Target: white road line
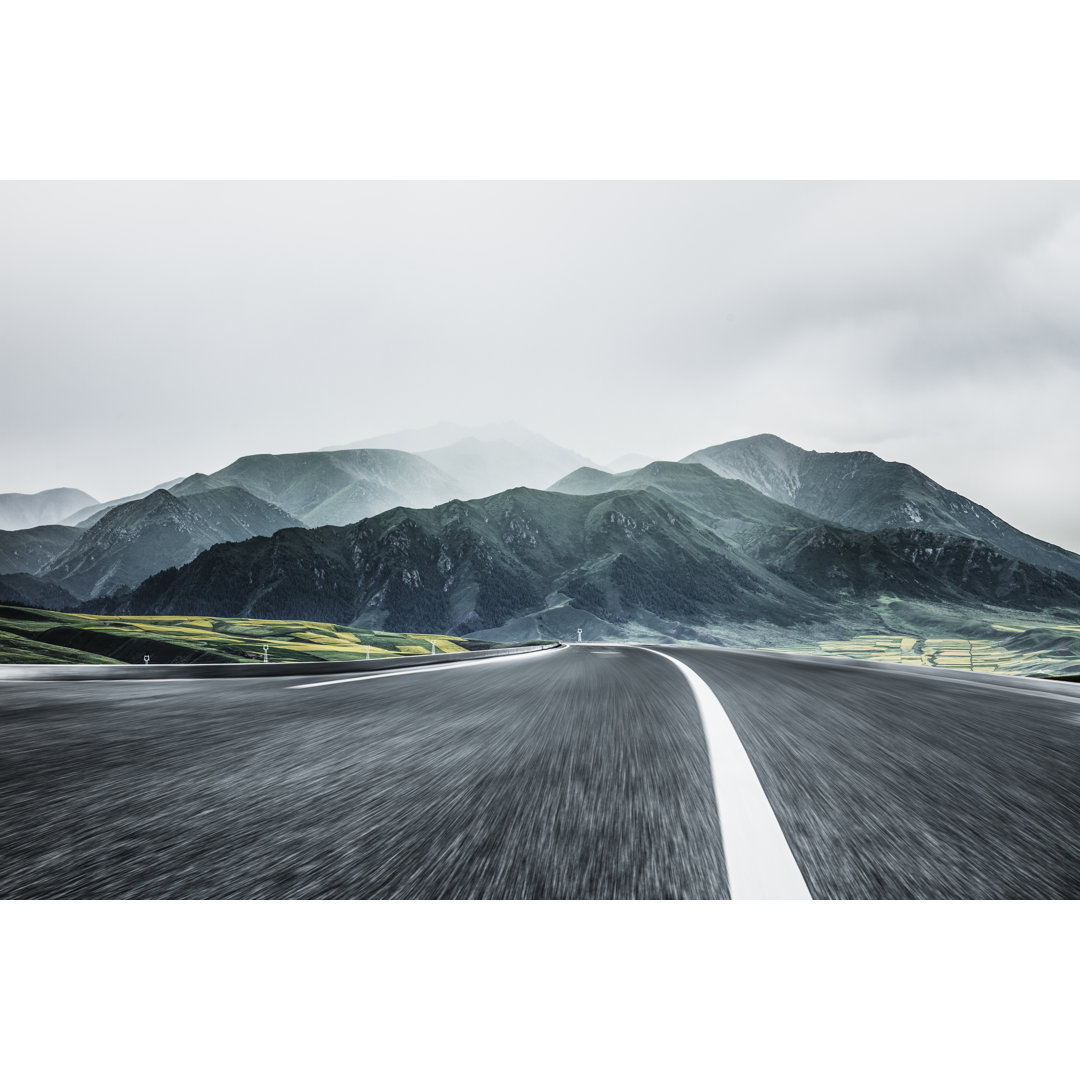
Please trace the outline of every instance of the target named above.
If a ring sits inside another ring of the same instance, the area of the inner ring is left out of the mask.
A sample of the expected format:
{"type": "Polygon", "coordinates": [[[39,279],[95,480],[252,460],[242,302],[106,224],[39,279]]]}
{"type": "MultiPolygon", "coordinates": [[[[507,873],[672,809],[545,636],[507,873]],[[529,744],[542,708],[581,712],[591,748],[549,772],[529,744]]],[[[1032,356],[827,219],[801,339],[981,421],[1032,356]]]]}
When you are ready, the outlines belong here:
{"type": "Polygon", "coordinates": [[[644,649],[663,657],[681,670],[692,690],[701,718],[709,751],[730,890],[732,899],[769,900],[808,900],[812,898],[777,819],[743,746],[720,702],[704,680],[684,662],[657,650],[644,649]]]}
{"type": "Polygon", "coordinates": [[[485,663],[506,662],[547,655],[547,652],[534,652],[532,653],[521,653],[509,656],[487,657],[481,659],[412,667],[382,672],[375,672],[353,676],[290,686],[289,689],[301,689],[316,688],[350,682],[404,675],[471,668],[485,663]]]}

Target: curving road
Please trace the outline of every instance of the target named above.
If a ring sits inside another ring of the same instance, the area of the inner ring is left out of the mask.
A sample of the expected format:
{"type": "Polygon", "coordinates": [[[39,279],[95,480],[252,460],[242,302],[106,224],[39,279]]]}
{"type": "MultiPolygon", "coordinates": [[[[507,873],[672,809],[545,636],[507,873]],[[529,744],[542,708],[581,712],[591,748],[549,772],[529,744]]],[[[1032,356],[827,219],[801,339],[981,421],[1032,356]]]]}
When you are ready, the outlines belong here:
{"type": "Polygon", "coordinates": [[[1062,684],[721,649],[581,645],[551,652],[367,676],[0,683],[0,898],[721,898],[748,895],[740,807],[777,836],[812,897],[1080,897],[1080,688],[1062,684]],[[766,799],[727,790],[730,752],[701,716],[709,692],[718,699],[766,799]],[[697,692],[673,657],[702,679],[697,692]]]}

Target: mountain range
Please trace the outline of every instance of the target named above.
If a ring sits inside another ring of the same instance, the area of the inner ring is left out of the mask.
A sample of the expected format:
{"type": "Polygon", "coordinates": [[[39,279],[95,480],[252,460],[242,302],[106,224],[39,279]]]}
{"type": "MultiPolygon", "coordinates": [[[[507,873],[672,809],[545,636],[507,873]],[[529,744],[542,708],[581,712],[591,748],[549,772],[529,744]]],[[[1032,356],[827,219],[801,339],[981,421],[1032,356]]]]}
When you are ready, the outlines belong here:
{"type": "Polygon", "coordinates": [[[299,605],[309,618],[390,630],[402,625],[453,626],[463,635],[529,617],[539,626],[562,612],[578,623],[587,613],[610,628],[655,610],[688,618],[703,617],[719,606],[739,618],[765,617],[785,622],[798,592],[748,559],[690,517],[647,492],[617,492],[595,496],[571,496],[518,487],[483,500],[454,501],[429,510],[396,509],[349,526],[285,531],[241,543],[217,546],[180,569],[166,571],[147,580],[119,605],[103,605],[103,612],[210,613],[221,605],[251,618],[299,605]]]}
{"type": "Polygon", "coordinates": [[[746,627],[764,623],[775,629],[858,623],[881,597],[959,606],[1080,610],[1080,579],[1017,560],[976,538],[935,534],[919,529],[864,532],[813,518],[693,463],[655,463],[636,486],[582,495],[517,488],[484,499],[452,502],[429,510],[396,509],[346,527],[294,530],[210,549],[186,566],[151,577],[131,593],[93,608],[104,613],[213,614],[259,618],[301,617],[395,631],[418,627],[454,634],[484,634],[505,640],[570,635],[580,624],[596,637],[657,635],[696,640],[747,640],[746,627]]]}
{"type": "Polygon", "coordinates": [[[816,454],[768,434],[708,447],[683,458],[612,473],[537,437],[532,458],[520,430],[440,428],[400,435],[411,448],[457,434],[453,441],[418,452],[375,446],[245,457],[212,474],[194,474],[164,490],[98,512],[87,528],[45,534],[38,529],[0,532],[0,593],[17,600],[45,587],[67,591],[90,612],[207,615],[320,620],[390,631],[471,634],[505,641],[573,636],[579,627],[590,636],[758,644],[891,626],[933,607],[958,619],[989,619],[994,612],[1056,612],[1059,619],[1080,620],[1080,556],[1017,531],[986,508],[940,485],[913,467],[864,452],[816,454]],[[532,479],[479,497],[467,497],[512,475],[532,479]],[[558,462],[572,465],[543,491],[534,477],[548,475],[558,462]]]}

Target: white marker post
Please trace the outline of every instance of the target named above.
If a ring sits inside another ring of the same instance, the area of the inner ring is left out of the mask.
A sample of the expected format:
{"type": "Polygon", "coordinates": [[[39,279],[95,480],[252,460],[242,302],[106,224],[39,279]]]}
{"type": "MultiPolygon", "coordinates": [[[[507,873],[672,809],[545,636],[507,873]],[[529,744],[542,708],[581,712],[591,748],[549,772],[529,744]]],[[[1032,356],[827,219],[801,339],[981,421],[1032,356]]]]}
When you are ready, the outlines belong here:
{"type": "Polygon", "coordinates": [[[144,665],[148,665],[150,660],[150,655],[145,653],[143,659],[144,665]]]}
{"type": "Polygon", "coordinates": [[[431,654],[434,655],[436,650],[435,643],[435,639],[429,639],[431,642],[431,654]]]}
{"type": "Polygon", "coordinates": [[[582,643],[582,637],[583,629],[578,627],[577,632],[578,643],[582,643]]]}
{"type": "Polygon", "coordinates": [[[264,653],[263,660],[264,663],[268,663],[268,652],[269,648],[268,644],[263,644],[262,648],[264,653]]]}

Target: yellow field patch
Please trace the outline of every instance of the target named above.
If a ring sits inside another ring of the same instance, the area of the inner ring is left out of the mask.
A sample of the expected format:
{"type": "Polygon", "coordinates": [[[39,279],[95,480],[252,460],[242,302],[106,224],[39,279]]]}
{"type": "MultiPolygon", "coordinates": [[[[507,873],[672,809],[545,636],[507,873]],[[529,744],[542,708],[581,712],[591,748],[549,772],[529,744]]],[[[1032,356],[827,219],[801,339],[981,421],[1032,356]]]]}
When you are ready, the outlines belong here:
{"type": "MultiPolygon", "coordinates": [[[[780,651],[804,654],[831,655],[952,669],[1013,674],[1074,674],[1080,664],[1076,658],[1065,656],[1052,656],[1008,648],[997,641],[946,636],[918,638],[912,636],[863,634],[846,640],[827,640],[803,646],[786,647],[780,651]]],[[[1027,627],[994,627],[1009,632],[1018,633],[1034,627],[1027,627]]],[[[1052,629],[1080,634],[1080,628],[1069,626],[1052,629]]]]}
{"type": "Polygon", "coordinates": [[[227,654],[238,662],[259,662],[265,653],[271,660],[358,659],[431,653],[433,640],[435,653],[467,652],[465,640],[442,635],[399,634],[367,630],[326,623],[283,620],[225,619],[200,616],[111,616],[80,614],[56,614],[58,624],[92,629],[119,636],[146,637],[189,649],[202,649],[227,654]]]}

